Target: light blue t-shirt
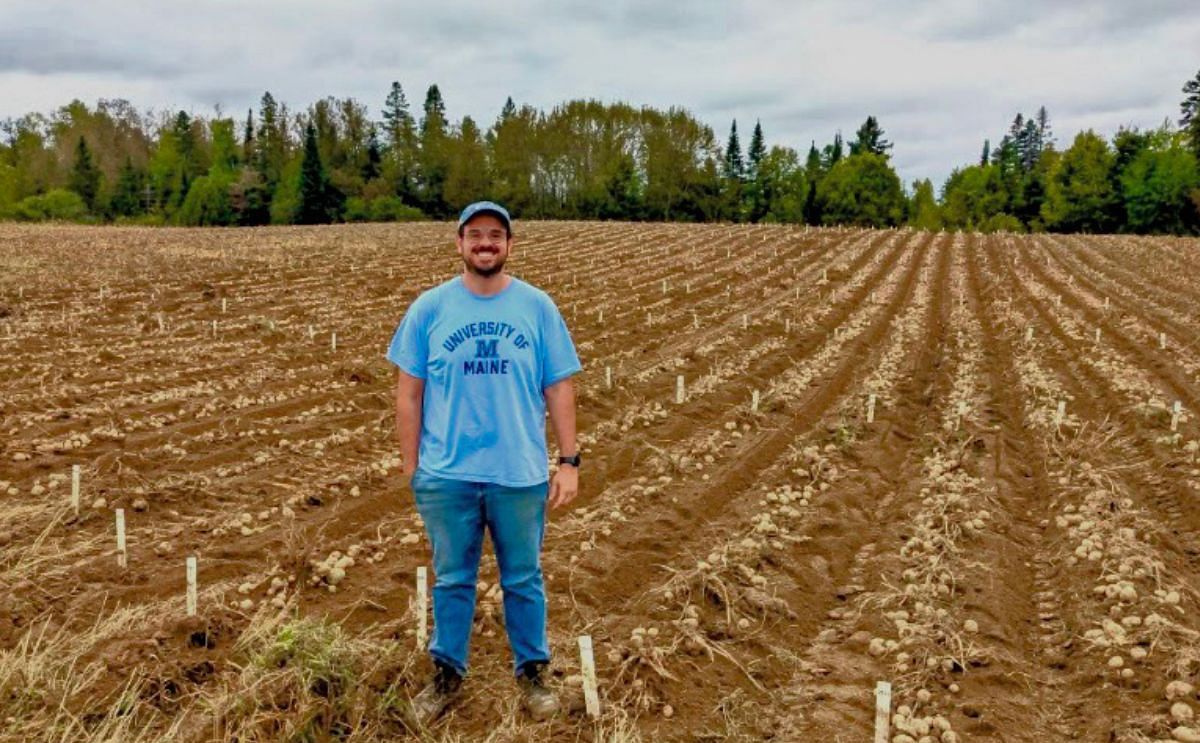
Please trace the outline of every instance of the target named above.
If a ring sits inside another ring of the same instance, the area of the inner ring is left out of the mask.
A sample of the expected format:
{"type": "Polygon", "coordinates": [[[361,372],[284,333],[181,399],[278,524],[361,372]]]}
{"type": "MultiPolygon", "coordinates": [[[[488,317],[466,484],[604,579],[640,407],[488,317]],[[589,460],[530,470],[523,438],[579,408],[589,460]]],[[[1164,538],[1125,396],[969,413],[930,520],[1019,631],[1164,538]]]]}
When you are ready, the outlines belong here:
{"type": "Polygon", "coordinates": [[[548,294],[513,276],[505,290],[488,297],[472,294],[459,276],[421,294],[408,308],[391,342],[386,357],[406,373],[425,380],[418,471],[436,476],[518,487],[534,486],[548,480],[544,389],[580,371],[582,367],[562,316],[548,294]]]}

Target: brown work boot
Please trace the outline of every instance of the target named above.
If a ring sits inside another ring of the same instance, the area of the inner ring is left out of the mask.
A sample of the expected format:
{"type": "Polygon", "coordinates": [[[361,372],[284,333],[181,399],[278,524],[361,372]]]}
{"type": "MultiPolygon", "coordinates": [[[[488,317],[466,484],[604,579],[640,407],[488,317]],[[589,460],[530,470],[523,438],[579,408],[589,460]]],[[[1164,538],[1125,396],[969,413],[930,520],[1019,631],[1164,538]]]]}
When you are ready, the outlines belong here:
{"type": "Polygon", "coordinates": [[[560,705],[556,694],[545,685],[545,671],[547,663],[540,661],[531,661],[522,665],[517,676],[518,685],[522,691],[523,705],[532,718],[536,721],[540,721],[550,718],[559,712],[560,705]]]}
{"type": "Polygon", "coordinates": [[[410,701],[410,722],[421,730],[433,723],[457,697],[463,680],[462,676],[451,666],[435,661],[435,672],[432,680],[410,701]]]}

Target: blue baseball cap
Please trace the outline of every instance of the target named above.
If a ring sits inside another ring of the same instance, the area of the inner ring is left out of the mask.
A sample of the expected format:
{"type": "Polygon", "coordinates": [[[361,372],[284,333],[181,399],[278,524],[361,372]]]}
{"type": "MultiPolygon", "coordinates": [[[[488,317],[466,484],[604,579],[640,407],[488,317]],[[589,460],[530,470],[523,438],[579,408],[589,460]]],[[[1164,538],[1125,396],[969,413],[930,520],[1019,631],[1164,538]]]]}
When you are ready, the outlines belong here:
{"type": "Polygon", "coordinates": [[[507,230],[511,233],[511,219],[507,210],[503,207],[491,201],[479,201],[471,204],[464,208],[461,213],[458,222],[458,229],[461,233],[462,228],[473,218],[482,213],[489,213],[494,215],[502,220],[507,230]]]}

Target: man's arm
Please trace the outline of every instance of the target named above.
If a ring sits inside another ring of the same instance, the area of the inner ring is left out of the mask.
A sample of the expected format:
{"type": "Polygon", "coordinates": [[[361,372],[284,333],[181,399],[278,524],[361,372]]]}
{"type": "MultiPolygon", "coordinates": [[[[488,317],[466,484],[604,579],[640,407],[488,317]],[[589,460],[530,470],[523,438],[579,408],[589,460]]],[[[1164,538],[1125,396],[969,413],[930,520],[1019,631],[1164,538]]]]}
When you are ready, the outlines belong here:
{"type": "Polygon", "coordinates": [[[419,446],[422,417],[423,395],[425,380],[398,370],[398,381],[396,393],[396,410],[395,417],[396,431],[402,458],[402,473],[410,477],[415,471],[418,462],[419,446]]]}
{"type": "MultiPolygon", "coordinates": [[[[544,393],[551,424],[561,455],[572,456],[577,454],[575,394],[572,378],[568,377],[544,389],[544,393]]],[[[571,502],[578,493],[578,469],[570,465],[561,465],[556,473],[550,488],[549,502],[552,509],[571,502]]]]}

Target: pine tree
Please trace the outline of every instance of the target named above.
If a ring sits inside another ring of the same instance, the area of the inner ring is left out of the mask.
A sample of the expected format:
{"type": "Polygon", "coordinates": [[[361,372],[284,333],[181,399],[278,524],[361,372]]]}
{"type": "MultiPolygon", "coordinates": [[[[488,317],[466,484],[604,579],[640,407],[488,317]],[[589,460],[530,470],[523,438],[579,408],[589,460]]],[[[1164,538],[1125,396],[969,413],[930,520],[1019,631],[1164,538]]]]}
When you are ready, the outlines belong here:
{"type": "Polygon", "coordinates": [[[822,155],[822,169],[827,173],[838,162],[844,157],[844,147],[841,133],[838,131],[835,135],[834,141],[830,144],[825,146],[822,155]]]}
{"type": "Polygon", "coordinates": [[[1049,120],[1048,113],[1045,106],[1040,106],[1036,116],[1039,143],[1041,151],[1053,146],[1053,136],[1049,120]]]}
{"type": "Polygon", "coordinates": [[[856,138],[850,147],[851,154],[873,153],[887,157],[887,151],[892,148],[892,144],[883,138],[884,133],[874,116],[869,116],[856,132],[856,138]]]}
{"type": "Polygon", "coordinates": [[[745,211],[749,222],[758,222],[764,218],[768,212],[770,199],[769,188],[763,173],[763,162],[766,156],[765,142],[760,122],[756,122],[747,152],[747,174],[745,194],[745,211]]]}
{"type": "Polygon", "coordinates": [[[810,149],[807,156],[804,170],[809,186],[803,209],[803,217],[805,222],[809,224],[820,224],[820,203],[818,199],[818,188],[824,172],[821,154],[815,146],[815,139],[810,143],[810,149]]]}
{"type": "Polygon", "coordinates": [[[987,165],[990,159],[990,140],[985,138],[980,160],[980,165],[982,166],[987,165]]]}
{"type": "Polygon", "coordinates": [[[745,176],[745,166],[738,136],[736,118],[732,123],[724,157],[723,175],[726,179],[739,181],[745,176]]]}
{"type": "Polygon", "coordinates": [[[426,212],[434,216],[445,216],[450,214],[449,206],[446,202],[444,190],[449,168],[450,152],[444,101],[437,85],[433,84],[427,90],[420,129],[420,173],[422,204],[426,212]]]}
{"type": "Polygon", "coordinates": [[[1183,128],[1193,154],[1200,160],[1200,72],[1197,72],[1196,76],[1185,84],[1182,91],[1186,96],[1181,103],[1181,118],[1179,122],[1183,128]]]}
{"type": "Polygon", "coordinates": [[[760,166],[766,154],[764,137],[760,122],[756,120],[756,124],[752,134],[752,138],[747,151],[748,165],[748,174],[749,179],[753,180],[757,177],[760,166]]]}
{"type": "Polygon", "coordinates": [[[500,115],[499,122],[504,123],[510,120],[516,113],[516,109],[515,104],[511,96],[507,97],[500,115]]]}
{"type": "Polygon", "coordinates": [[[364,180],[368,182],[380,176],[381,168],[382,156],[377,134],[377,130],[375,126],[371,125],[368,131],[368,137],[365,161],[362,168],[361,174],[364,180]]]}
{"type": "Polygon", "coordinates": [[[80,196],[86,204],[89,211],[94,210],[99,189],[101,174],[92,157],[91,152],[84,138],[80,137],[77,144],[69,182],[69,188],[80,196]]]}
{"type": "Polygon", "coordinates": [[[286,111],[278,105],[268,90],[261,99],[256,157],[254,163],[268,194],[268,202],[272,198],[279,184],[287,157],[287,120],[286,111]]]}
{"type": "Polygon", "coordinates": [[[388,94],[382,114],[385,122],[385,131],[388,145],[393,148],[407,145],[410,139],[409,135],[415,128],[412,116],[409,110],[409,105],[401,85],[398,81],[394,81],[388,94]]]}
{"type": "Polygon", "coordinates": [[[111,210],[113,214],[120,216],[132,216],[143,213],[142,194],[144,183],[144,174],[135,168],[130,157],[127,157],[119,172],[111,202],[111,210]]]}
{"type": "Polygon", "coordinates": [[[332,221],[334,208],[333,188],[320,157],[314,125],[310,124],[306,125],[303,155],[299,177],[299,203],[294,221],[299,224],[320,224],[332,221]]]}
{"type": "Polygon", "coordinates": [[[248,164],[254,162],[254,132],[253,113],[252,109],[248,108],[247,116],[243,131],[242,152],[242,162],[248,164]]]}

